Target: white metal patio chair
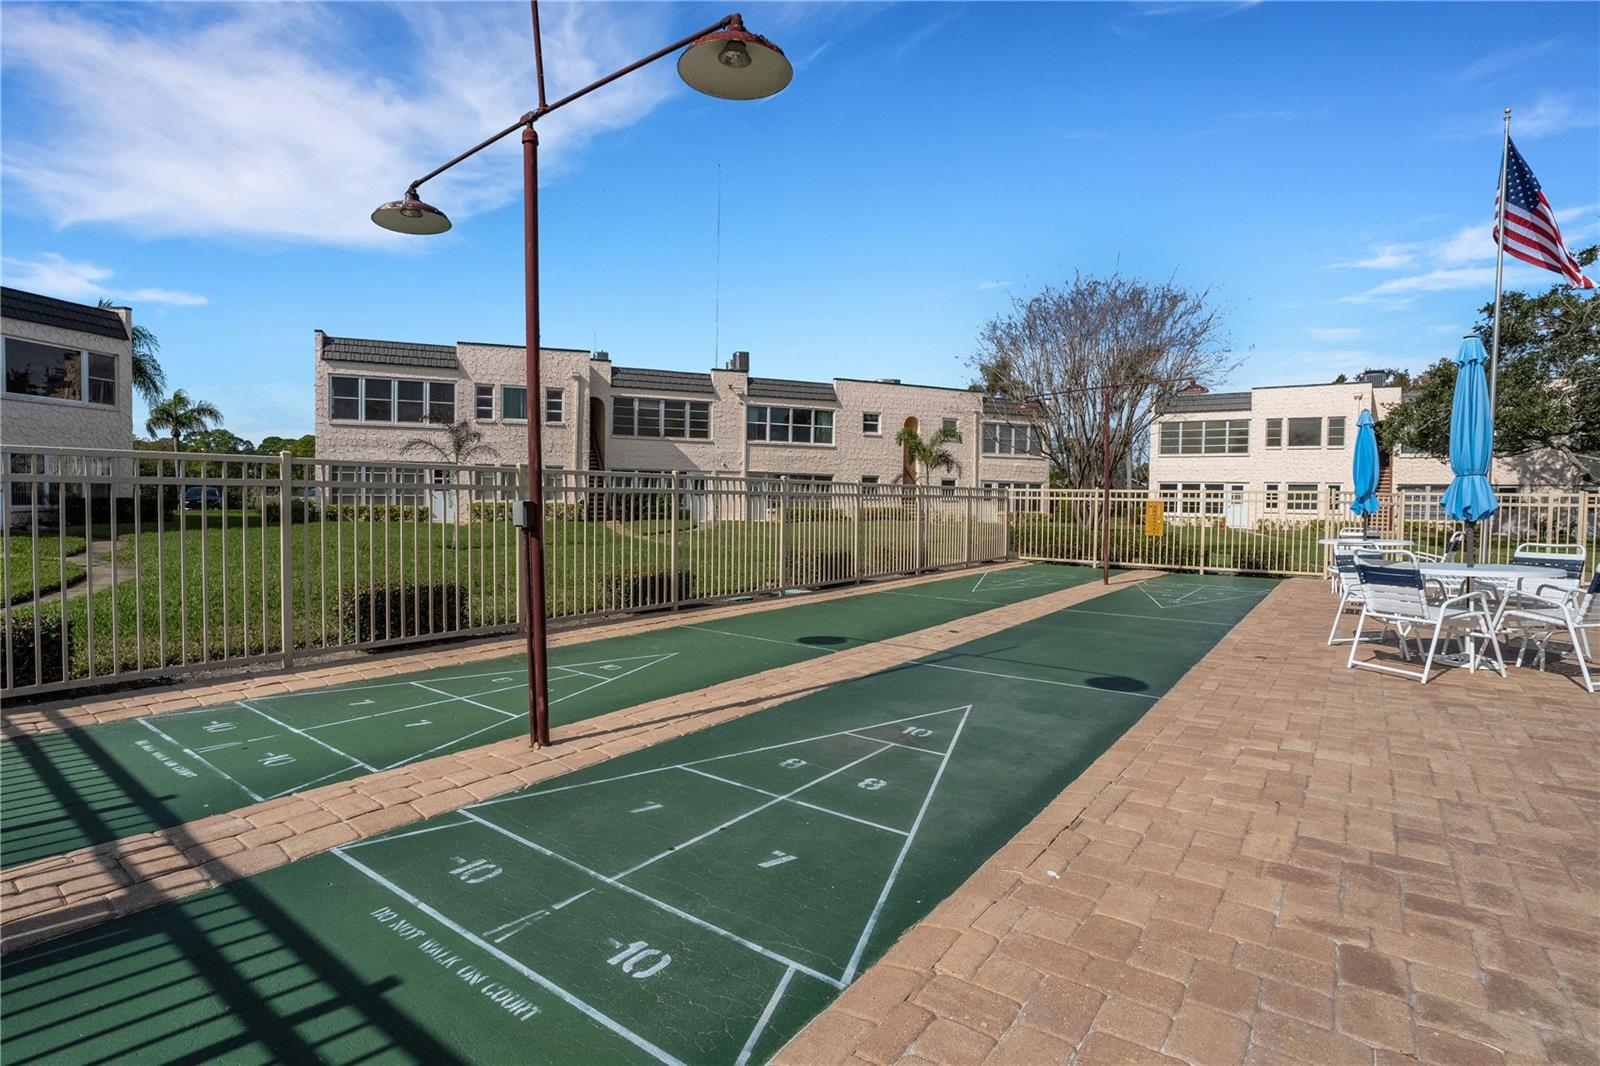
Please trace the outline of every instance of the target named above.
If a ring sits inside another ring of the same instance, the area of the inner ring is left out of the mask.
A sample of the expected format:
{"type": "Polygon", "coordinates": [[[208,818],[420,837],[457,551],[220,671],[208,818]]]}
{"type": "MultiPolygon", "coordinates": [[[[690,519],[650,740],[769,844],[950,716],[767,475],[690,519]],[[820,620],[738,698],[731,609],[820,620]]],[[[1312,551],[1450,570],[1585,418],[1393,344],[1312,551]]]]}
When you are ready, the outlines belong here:
{"type": "Polygon", "coordinates": [[[1346,666],[1376,670],[1418,679],[1425,685],[1430,678],[1442,635],[1458,635],[1464,644],[1469,672],[1475,672],[1482,656],[1476,642],[1481,639],[1492,649],[1495,669],[1503,678],[1505,670],[1491,615],[1494,602],[1489,592],[1481,590],[1430,602],[1415,552],[1387,552],[1381,562],[1373,564],[1359,559],[1355,562],[1363,591],[1363,604],[1346,666]],[[1383,623],[1375,640],[1380,641],[1385,630],[1395,629],[1403,658],[1409,661],[1405,646],[1416,630],[1417,651],[1421,654],[1421,630],[1431,629],[1431,637],[1419,672],[1372,660],[1358,662],[1356,657],[1361,644],[1366,641],[1364,630],[1369,617],[1383,623]]]}
{"type": "Polygon", "coordinates": [[[1461,531],[1457,530],[1451,533],[1446,542],[1445,549],[1442,553],[1414,552],[1415,557],[1424,562],[1436,563],[1443,562],[1455,562],[1464,544],[1464,539],[1461,531]]]}
{"type": "MultiPolygon", "coordinates": [[[[1330,646],[1351,641],[1356,638],[1337,637],[1338,628],[1349,608],[1362,606],[1366,597],[1357,564],[1358,560],[1378,563],[1382,558],[1381,551],[1359,545],[1341,545],[1334,546],[1334,560],[1332,567],[1336,593],[1340,596],[1327,642],[1330,646]]],[[[1402,655],[1409,659],[1409,654],[1403,650],[1402,655]]]]}
{"type": "Polygon", "coordinates": [[[1508,592],[1495,617],[1495,631],[1521,639],[1515,663],[1520,667],[1531,643],[1536,648],[1538,669],[1544,670],[1548,641],[1557,633],[1565,631],[1570,637],[1585,689],[1592,694],[1600,690],[1589,666],[1595,657],[1588,641],[1588,633],[1600,631],[1600,570],[1596,571],[1586,591],[1578,589],[1565,590],[1555,583],[1543,584],[1531,593],[1523,590],[1508,592]]]}
{"type": "Polygon", "coordinates": [[[1586,551],[1583,545],[1546,542],[1526,542],[1518,545],[1510,561],[1515,565],[1541,566],[1551,570],[1550,574],[1531,583],[1539,585],[1555,585],[1563,594],[1576,592],[1580,589],[1582,572],[1586,561],[1586,551]]]}

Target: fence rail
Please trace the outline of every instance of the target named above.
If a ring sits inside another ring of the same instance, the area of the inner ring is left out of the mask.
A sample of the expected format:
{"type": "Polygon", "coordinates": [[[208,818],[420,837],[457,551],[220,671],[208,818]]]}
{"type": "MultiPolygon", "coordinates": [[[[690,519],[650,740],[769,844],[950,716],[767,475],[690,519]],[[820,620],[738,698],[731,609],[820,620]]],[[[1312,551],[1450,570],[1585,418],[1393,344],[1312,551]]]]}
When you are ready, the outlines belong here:
{"type": "MultiPolygon", "coordinates": [[[[1350,494],[1337,492],[1296,493],[1218,489],[1161,493],[1144,490],[1114,490],[1110,495],[1110,564],[1202,572],[1223,571],[1276,575],[1321,575],[1331,558],[1330,549],[1319,542],[1361,523],[1349,512],[1350,494]]],[[[1008,555],[1015,558],[1088,564],[1101,562],[1104,496],[1099,489],[1012,490],[1009,497],[1008,555]]],[[[1573,491],[1502,495],[1498,512],[1478,527],[1478,556],[1482,561],[1506,562],[1521,542],[1554,542],[1586,545],[1591,572],[1600,554],[1600,494],[1573,491]]],[[[1372,535],[1412,541],[1415,551],[1442,554],[1459,526],[1443,513],[1437,493],[1395,492],[1380,496],[1380,510],[1370,523],[1372,535]]]]}
{"type": "MultiPolygon", "coordinates": [[[[263,661],[292,662],[295,655],[512,631],[519,625],[520,535],[513,523],[513,503],[523,497],[526,471],[515,467],[134,451],[6,448],[0,454],[3,603],[0,695],[35,694],[263,661]]],[[[662,608],[997,560],[1008,550],[1004,498],[990,491],[713,476],[546,471],[547,612],[566,618],[662,608]]]]}

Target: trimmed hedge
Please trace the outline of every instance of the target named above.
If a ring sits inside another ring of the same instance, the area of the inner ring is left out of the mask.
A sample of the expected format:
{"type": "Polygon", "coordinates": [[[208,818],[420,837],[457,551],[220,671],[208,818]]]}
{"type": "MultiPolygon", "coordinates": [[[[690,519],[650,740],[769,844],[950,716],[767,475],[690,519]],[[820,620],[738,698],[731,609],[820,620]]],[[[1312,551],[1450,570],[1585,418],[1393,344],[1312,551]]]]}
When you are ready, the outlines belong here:
{"type": "Polygon", "coordinates": [[[471,605],[464,586],[456,583],[436,583],[422,586],[394,584],[363,589],[347,588],[342,592],[341,631],[347,641],[362,642],[411,636],[456,629],[456,610],[460,608],[460,628],[470,628],[474,623],[471,616],[471,605]]]}
{"type": "MultiPolygon", "coordinates": [[[[628,570],[613,575],[610,580],[608,606],[618,609],[628,609],[642,607],[666,606],[672,602],[672,577],[667,571],[643,570],[628,570]]],[[[679,570],[676,575],[678,601],[692,599],[694,587],[694,574],[687,570],[679,570]]]]}
{"type": "Polygon", "coordinates": [[[46,613],[39,617],[38,641],[36,641],[32,614],[13,617],[11,633],[11,659],[16,671],[15,682],[8,678],[5,655],[0,650],[0,686],[19,687],[62,680],[62,621],[59,613],[46,613]],[[36,646],[40,649],[42,678],[35,676],[34,655],[36,646]]]}

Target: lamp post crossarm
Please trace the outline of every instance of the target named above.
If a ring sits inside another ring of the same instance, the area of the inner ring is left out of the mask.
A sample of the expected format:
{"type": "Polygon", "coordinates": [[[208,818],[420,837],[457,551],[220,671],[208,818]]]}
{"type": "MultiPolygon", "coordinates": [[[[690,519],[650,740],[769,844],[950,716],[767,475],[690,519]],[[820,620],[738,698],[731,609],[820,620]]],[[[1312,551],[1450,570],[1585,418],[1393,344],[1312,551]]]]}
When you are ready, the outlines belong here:
{"type": "Polygon", "coordinates": [[[739,14],[732,14],[711,25],[684,37],[549,104],[542,103],[533,110],[526,113],[510,125],[412,182],[408,187],[408,194],[414,196],[420,186],[520,129],[530,127],[545,115],[579,99],[600,88],[693,43],[703,37],[741,23],[739,14]]]}

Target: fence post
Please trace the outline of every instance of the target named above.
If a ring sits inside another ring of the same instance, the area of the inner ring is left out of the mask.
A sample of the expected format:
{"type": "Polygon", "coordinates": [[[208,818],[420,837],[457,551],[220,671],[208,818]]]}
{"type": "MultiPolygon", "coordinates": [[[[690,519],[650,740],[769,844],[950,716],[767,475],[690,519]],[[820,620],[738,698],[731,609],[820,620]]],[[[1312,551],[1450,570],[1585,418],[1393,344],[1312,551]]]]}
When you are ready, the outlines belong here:
{"type": "Polygon", "coordinates": [[[282,665],[285,669],[292,668],[294,645],[294,621],[292,611],[293,572],[292,565],[292,492],[292,454],[282,450],[279,454],[279,581],[282,665]]]}
{"type": "Polygon", "coordinates": [[[862,532],[862,513],[864,505],[864,485],[858,481],[855,486],[852,537],[853,576],[858,583],[862,580],[863,570],[861,557],[863,553],[862,532]]]}
{"type": "Polygon", "coordinates": [[[777,544],[777,559],[776,563],[777,585],[780,591],[785,587],[787,537],[787,516],[789,500],[789,488],[787,474],[779,478],[779,514],[777,544]]]}
{"type": "Polygon", "coordinates": [[[974,500],[970,490],[966,502],[965,543],[965,562],[970,567],[974,562],[974,527],[975,515],[974,500]]]}
{"type": "Polygon", "coordinates": [[[680,501],[680,472],[675,470],[671,474],[670,489],[669,542],[669,602],[675,611],[678,607],[680,598],[678,568],[678,520],[680,501]]]}
{"type": "MultiPolygon", "coordinates": [[[[526,569],[526,553],[521,538],[524,534],[520,529],[516,531],[517,548],[515,552],[516,572],[516,621],[519,626],[523,624],[527,594],[523,583],[527,580],[526,569]]],[[[528,465],[520,462],[517,466],[517,488],[519,501],[531,498],[532,484],[528,476],[528,465]]],[[[460,534],[458,525],[456,535],[460,534]]],[[[459,508],[459,491],[457,495],[459,508]]],[[[468,506],[470,511],[470,500],[468,506]]]]}
{"type": "Polygon", "coordinates": [[[1200,531],[1199,572],[1203,576],[1206,571],[1208,545],[1207,545],[1210,522],[1210,516],[1206,513],[1204,489],[1202,490],[1201,499],[1200,531]]]}

